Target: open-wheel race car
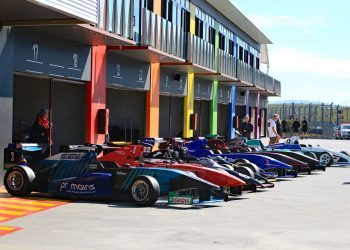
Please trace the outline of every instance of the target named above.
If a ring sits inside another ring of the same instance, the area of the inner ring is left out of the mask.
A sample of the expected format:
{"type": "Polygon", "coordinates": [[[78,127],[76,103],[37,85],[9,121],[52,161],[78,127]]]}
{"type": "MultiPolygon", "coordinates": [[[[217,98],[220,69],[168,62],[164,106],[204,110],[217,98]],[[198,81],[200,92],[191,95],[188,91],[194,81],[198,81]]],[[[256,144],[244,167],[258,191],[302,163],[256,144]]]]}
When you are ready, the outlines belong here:
{"type": "Polygon", "coordinates": [[[5,189],[12,195],[17,196],[27,196],[34,192],[48,193],[56,197],[62,197],[84,199],[98,199],[110,201],[114,200],[119,201],[131,201],[138,205],[145,206],[149,206],[153,204],[158,200],[159,196],[168,195],[169,192],[192,190],[197,190],[205,192],[212,190],[219,190],[218,186],[195,176],[194,174],[174,169],[160,168],[149,168],[143,167],[135,168],[126,166],[120,167],[112,163],[104,164],[96,158],[99,148],[94,148],[61,153],[43,159],[43,150],[38,144],[10,144],[5,150],[5,162],[4,166],[6,169],[4,180],[5,189]]]}
{"type": "Polygon", "coordinates": [[[268,148],[276,150],[288,150],[292,151],[301,152],[318,160],[324,165],[328,167],[333,166],[350,166],[350,156],[344,151],[338,152],[334,150],[325,147],[302,144],[299,143],[299,137],[291,137],[284,143],[274,144],[267,147],[268,148]]]}

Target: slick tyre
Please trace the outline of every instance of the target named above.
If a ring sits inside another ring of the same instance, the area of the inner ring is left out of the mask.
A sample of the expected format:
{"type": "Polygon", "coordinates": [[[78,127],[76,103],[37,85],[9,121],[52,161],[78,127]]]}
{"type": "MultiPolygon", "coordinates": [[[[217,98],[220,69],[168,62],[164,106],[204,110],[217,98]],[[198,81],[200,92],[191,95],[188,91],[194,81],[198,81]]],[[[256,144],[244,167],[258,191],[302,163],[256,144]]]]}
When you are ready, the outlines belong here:
{"type": "Polygon", "coordinates": [[[245,164],[250,163],[248,160],[244,159],[238,159],[234,161],[233,160],[233,164],[237,165],[241,165],[245,164]]]}
{"type": "Polygon", "coordinates": [[[348,152],[344,151],[340,151],[340,153],[345,154],[345,155],[350,156],[348,152]]]}
{"type": "Polygon", "coordinates": [[[140,176],[136,178],[135,179],[130,188],[130,194],[133,201],[136,205],[141,206],[150,206],[154,204],[158,199],[160,194],[160,189],[159,184],[155,178],[150,176],[140,176]]]}
{"type": "Polygon", "coordinates": [[[259,174],[260,174],[260,172],[259,168],[256,164],[252,163],[246,163],[248,164],[244,164],[243,166],[248,168],[252,170],[254,173],[259,174]]]}
{"type": "Polygon", "coordinates": [[[325,167],[330,167],[334,162],[333,156],[328,152],[322,152],[319,156],[319,161],[324,164],[327,166],[325,167]]]}
{"type": "Polygon", "coordinates": [[[7,191],[10,195],[21,197],[30,195],[32,190],[32,183],[35,178],[35,174],[34,173],[30,168],[26,167],[11,167],[6,173],[4,179],[4,184],[7,191]]]}
{"type": "Polygon", "coordinates": [[[305,155],[317,160],[317,157],[315,153],[311,152],[306,152],[304,153],[305,155]]]}
{"type": "Polygon", "coordinates": [[[248,176],[252,178],[256,177],[255,176],[254,172],[249,168],[244,166],[239,166],[235,168],[235,172],[236,171],[240,173],[248,176]]]}

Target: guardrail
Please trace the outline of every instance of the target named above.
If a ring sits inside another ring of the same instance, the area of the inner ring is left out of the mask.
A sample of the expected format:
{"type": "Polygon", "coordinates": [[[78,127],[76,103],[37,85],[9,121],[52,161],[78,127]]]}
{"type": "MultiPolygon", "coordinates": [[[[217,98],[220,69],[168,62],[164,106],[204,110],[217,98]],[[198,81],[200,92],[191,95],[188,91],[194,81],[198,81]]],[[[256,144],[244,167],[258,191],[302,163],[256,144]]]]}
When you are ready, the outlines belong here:
{"type": "Polygon", "coordinates": [[[237,78],[242,81],[249,83],[253,83],[253,74],[252,67],[244,62],[239,60],[236,60],[237,66],[237,78]]]}
{"type": "Polygon", "coordinates": [[[144,8],[142,11],[142,19],[141,40],[141,44],[151,46],[164,52],[183,58],[185,58],[184,43],[185,35],[182,28],[172,23],[148,10],[144,8]]]}
{"type": "Polygon", "coordinates": [[[281,82],[275,79],[274,80],[274,93],[279,96],[281,95],[281,82]]]}
{"type": "Polygon", "coordinates": [[[194,35],[195,34],[188,33],[188,41],[187,60],[191,62],[214,70],[215,69],[214,64],[214,46],[208,42],[194,35]]]}
{"type": "Polygon", "coordinates": [[[225,74],[232,77],[236,78],[236,64],[234,56],[220,49],[218,51],[218,72],[225,74]]]}
{"type": "Polygon", "coordinates": [[[267,75],[265,75],[265,89],[270,92],[274,92],[274,80],[271,76],[267,75]]]}
{"type": "Polygon", "coordinates": [[[265,89],[265,78],[266,74],[265,74],[259,70],[255,68],[252,67],[253,73],[253,82],[255,86],[265,89]]]}

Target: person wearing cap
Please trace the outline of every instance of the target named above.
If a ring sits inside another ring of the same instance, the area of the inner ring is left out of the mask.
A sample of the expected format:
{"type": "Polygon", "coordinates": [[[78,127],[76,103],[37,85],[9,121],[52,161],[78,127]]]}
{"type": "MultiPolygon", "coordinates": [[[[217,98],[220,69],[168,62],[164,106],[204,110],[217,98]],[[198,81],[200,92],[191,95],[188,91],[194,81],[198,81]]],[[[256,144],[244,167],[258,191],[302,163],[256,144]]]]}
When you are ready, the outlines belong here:
{"type": "Polygon", "coordinates": [[[41,109],[37,114],[36,119],[33,124],[30,131],[30,141],[34,143],[42,144],[46,149],[44,155],[47,156],[50,154],[49,146],[52,145],[51,134],[50,135],[51,131],[52,123],[50,127],[49,116],[49,111],[46,109],[41,109]]]}
{"type": "Polygon", "coordinates": [[[239,131],[243,137],[246,137],[249,141],[251,138],[251,133],[253,132],[254,128],[252,124],[249,120],[249,116],[245,116],[242,123],[239,126],[239,131]]]}

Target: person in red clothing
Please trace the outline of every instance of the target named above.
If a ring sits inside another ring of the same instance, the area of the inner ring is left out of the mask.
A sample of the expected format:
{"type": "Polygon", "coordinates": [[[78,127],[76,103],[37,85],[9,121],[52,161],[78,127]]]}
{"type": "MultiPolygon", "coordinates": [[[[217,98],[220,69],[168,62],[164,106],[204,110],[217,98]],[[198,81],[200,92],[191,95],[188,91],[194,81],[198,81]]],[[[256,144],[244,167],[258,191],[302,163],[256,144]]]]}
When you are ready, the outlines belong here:
{"type": "Polygon", "coordinates": [[[51,134],[51,130],[52,124],[50,127],[49,116],[49,111],[46,109],[41,109],[39,113],[37,115],[36,119],[33,124],[30,131],[30,140],[31,142],[41,144],[44,148],[45,146],[45,151],[44,155],[47,157],[50,153],[50,147],[52,144],[51,134]]]}

